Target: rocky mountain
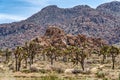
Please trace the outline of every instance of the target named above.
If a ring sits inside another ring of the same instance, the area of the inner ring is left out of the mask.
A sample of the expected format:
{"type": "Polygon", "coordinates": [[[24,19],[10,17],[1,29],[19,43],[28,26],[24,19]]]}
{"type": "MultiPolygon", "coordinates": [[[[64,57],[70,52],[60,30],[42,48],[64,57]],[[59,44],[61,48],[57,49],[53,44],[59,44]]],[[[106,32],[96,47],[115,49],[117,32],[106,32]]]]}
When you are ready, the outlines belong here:
{"type": "Polygon", "coordinates": [[[114,2],[102,4],[101,5],[97,7],[97,10],[103,11],[101,12],[105,15],[106,14],[110,14],[117,17],[120,16],[120,2],[114,1],[114,2]]]}
{"type": "Polygon", "coordinates": [[[55,5],[48,6],[44,8],[39,12],[33,15],[27,19],[19,22],[17,22],[6,24],[1,24],[0,27],[0,47],[3,48],[8,47],[12,48],[18,45],[22,45],[25,42],[37,36],[40,36],[44,34],[46,30],[47,27],[53,25],[58,26],[66,32],[66,33],[70,33],[74,35],[79,34],[83,34],[88,36],[89,37],[98,37],[103,39],[109,42],[109,44],[120,42],[120,35],[119,30],[120,32],[120,13],[120,2],[116,1],[114,1],[112,2],[99,5],[96,9],[94,9],[86,5],[82,5],[76,6],[72,8],[60,8],[55,5]]]}

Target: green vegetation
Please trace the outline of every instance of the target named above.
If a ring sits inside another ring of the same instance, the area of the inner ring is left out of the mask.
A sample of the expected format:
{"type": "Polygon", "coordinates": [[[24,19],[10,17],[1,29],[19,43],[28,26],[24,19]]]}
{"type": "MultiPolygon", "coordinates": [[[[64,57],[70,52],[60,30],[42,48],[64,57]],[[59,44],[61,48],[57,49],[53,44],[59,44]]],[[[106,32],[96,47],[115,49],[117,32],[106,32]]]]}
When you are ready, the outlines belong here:
{"type": "MultiPolygon", "coordinates": [[[[15,64],[15,68],[14,70],[16,71],[20,71],[21,69],[21,65],[23,61],[25,64],[25,68],[29,67],[31,70],[31,66],[34,62],[34,59],[36,59],[38,55],[42,55],[43,56],[43,60],[47,60],[44,58],[47,57],[48,62],[50,59],[50,64],[53,65],[54,63],[54,61],[59,61],[59,60],[61,57],[63,62],[65,62],[65,60],[68,62],[72,61],[74,65],[78,65],[79,62],[83,71],[84,69],[84,64],[85,60],[88,56],[89,54],[93,55],[91,54],[93,53],[89,53],[88,49],[89,45],[88,46],[86,42],[83,41],[86,39],[82,39],[82,41],[85,43],[81,45],[78,44],[74,46],[69,45],[65,47],[57,46],[57,47],[53,45],[48,46],[44,46],[44,47],[39,45],[37,42],[32,41],[28,43],[27,44],[26,42],[24,46],[19,46],[17,47],[13,50],[7,49],[3,51],[1,50],[0,52],[2,56],[4,56],[3,53],[5,53],[6,60],[4,61],[8,62],[12,59],[10,59],[14,53],[14,58],[11,60],[14,60],[15,64]]],[[[111,60],[113,64],[112,65],[112,69],[114,69],[115,65],[115,59],[119,53],[120,52],[118,48],[116,47],[102,44],[99,42],[101,44],[97,44],[98,46],[98,47],[94,49],[94,47],[90,49],[92,51],[93,49],[97,51],[98,51],[99,56],[102,55],[103,57],[103,62],[104,62],[107,56],[110,55],[111,55],[112,59],[111,60]]]]}

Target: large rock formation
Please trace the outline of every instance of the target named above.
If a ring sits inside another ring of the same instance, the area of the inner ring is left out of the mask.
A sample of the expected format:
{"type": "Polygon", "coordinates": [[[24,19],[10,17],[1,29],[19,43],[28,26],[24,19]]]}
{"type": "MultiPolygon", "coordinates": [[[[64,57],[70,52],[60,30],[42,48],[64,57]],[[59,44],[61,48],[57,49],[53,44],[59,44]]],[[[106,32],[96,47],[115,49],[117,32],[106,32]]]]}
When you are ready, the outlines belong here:
{"type": "Polygon", "coordinates": [[[84,44],[86,44],[86,49],[94,48],[94,49],[98,47],[99,48],[102,44],[106,44],[107,43],[103,40],[99,38],[96,38],[88,37],[85,35],[80,34],[76,35],[69,34],[65,34],[65,32],[61,29],[57,27],[53,26],[52,28],[52,26],[48,28],[45,33],[44,36],[35,38],[34,40],[33,38],[33,41],[39,43],[39,45],[41,45],[43,47],[52,46],[50,45],[57,47],[62,47],[63,48],[69,46],[76,46],[83,47],[84,44]]]}

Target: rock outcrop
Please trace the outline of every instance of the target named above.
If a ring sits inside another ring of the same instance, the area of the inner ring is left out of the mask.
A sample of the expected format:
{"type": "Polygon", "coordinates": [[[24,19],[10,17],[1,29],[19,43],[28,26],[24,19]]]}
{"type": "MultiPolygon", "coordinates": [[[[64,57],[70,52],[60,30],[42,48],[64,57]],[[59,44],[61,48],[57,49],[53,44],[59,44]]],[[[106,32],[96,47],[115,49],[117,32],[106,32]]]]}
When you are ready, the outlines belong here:
{"type": "Polygon", "coordinates": [[[66,47],[70,45],[71,46],[77,46],[81,47],[85,44],[87,44],[87,49],[94,48],[99,48],[102,44],[106,44],[107,43],[103,40],[99,38],[97,38],[87,37],[86,35],[78,34],[79,35],[65,34],[65,32],[61,29],[59,28],[54,26],[50,26],[46,31],[44,35],[42,37],[38,37],[32,40],[35,42],[40,43],[38,44],[44,47],[50,46],[51,45],[57,47],[62,47],[62,48],[66,47]]]}

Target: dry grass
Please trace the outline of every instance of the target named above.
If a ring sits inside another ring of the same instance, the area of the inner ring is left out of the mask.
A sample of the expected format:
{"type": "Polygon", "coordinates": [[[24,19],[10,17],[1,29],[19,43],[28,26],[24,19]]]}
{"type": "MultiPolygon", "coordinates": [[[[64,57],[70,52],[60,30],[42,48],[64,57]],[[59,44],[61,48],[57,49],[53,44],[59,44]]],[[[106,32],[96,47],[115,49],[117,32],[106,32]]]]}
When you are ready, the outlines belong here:
{"type": "MultiPolygon", "coordinates": [[[[112,70],[111,68],[112,64],[111,62],[111,58],[108,58],[105,62],[105,64],[103,64],[101,63],[102,59],[102,57],[98,57],[97,55],[93,55],[85,61],[86,65],[85,63],[85,69],[90,68],[94,68],[102,65],[103,66],[97,73],[83,74],[82,73],[76,74],[70,74],[62,73],[58,73],[55,71],[49,72],[45,72],[44,74],[44,71],[40,72],[29,73],[19,72],[11,72],[8,70],[5,71],[0,73],[0,80],[120,80],[119,77],[120,77],[119,73],[120,75],[120,60],[119,62],[120,54],[117,58],[115,65],[115,70],[112,70]]],[[[76,68],[77,69],[81,69],[81,66],[80,65],[76,66],[71,63],[73,62],[65,62],[67,63],[62,62],[58,61],[60,62],[55,62],[53,66],[58,68],[62,68],[63,70],[68,69],[76,68]]],[[[51,64],[47,61],[36,61],[36,63],[34,64],[36,64],[41,68],[48,68],[50,65],[51,64]]]]}

